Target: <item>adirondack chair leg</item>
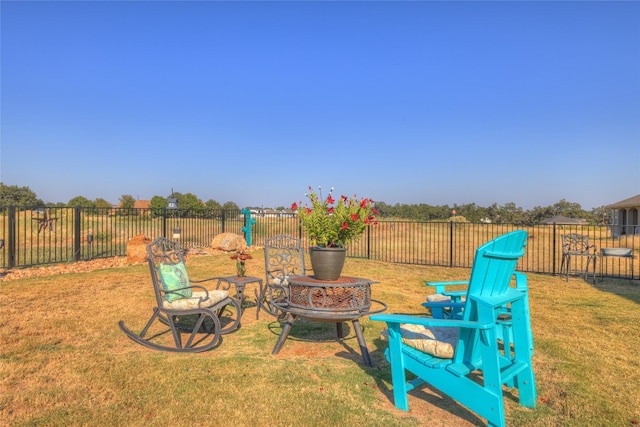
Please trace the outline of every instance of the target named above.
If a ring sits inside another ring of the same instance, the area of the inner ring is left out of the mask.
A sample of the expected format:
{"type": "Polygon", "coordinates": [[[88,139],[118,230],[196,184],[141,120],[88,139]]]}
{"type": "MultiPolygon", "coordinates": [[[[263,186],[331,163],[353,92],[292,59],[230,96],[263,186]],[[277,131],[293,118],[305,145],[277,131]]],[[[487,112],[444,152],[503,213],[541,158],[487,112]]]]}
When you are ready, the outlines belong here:
{"type": "Polygon", "coordinates": [[[388,323],[389,341],[389,346],[388,351],[391,368],[392,381],[393,389],[394,403],[397,408],[405,411],[409,411],[408,402],[408,394],[409,388],[406,381],[405,362],[402,356],[402,341],[400,327],[400,323],[388,323]]]}
{"type": "MultiPolygon", "coordinates": [[[[531,331],[530,322],[515,322],[514,329],[516,327],[514,341],[514,357],[516,362],[521,361],[528,364],[528,368],[520,372],[515,378],[515,385],[519,391],[519,400],[521,405],[530,408],[535,408],[537,395],[535,377],[530,362],[533,352],[533,341],[531,331]]],[[[516,302],[512,306],[512,315],[518,319],[529,319],[528,306],[527,298],[516,302]]]]}

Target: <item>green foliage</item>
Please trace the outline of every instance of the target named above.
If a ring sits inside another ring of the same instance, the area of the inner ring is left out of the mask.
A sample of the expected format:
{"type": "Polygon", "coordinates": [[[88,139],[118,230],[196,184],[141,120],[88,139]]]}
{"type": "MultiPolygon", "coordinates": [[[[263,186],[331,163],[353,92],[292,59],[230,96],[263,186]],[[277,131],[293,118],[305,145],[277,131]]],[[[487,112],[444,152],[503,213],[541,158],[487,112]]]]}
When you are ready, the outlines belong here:
{"type": "Polygon", "coordinates": [[[163,216],[165,214],[167,206],[167,199],[163,197],[159,196],[154,196],[150,201],[150,207],[152,216],[155,217],[163,216]]]}
{"type": "Polygon", "coordinates": [[[222,209],[222,205],[218,202],[214,200],[211,199],[206,202],[205,203],[205,208],[214,210],[222,209]]]}
{"type": "Polygon", "coordinates": [[[119,207],[123,209],[132,209],[134,208],[136,199],[131,195],[122,195],[119,200],[120,201],[120,205],[119,207]]]}
{"type": "Polygon", "coordinates": [[[17,206],[29,208],[44,206],[44,202],[37,198],[36,194],[27,186],[21,187],[14,185],[6,185],[0,182],[0,206],[4,207],[11,206],[17,206]]]}
{"type": "Polygon", "coordinates": [[[237,204],[231,201],[228,201],[224,203],[223,208],[225,210],[240,210],[240,209],[237,204]]]}
{"type": "Polygon", "coordinates": [[[316,194],[311,186],[307,196],[312,205],[298,206],[295,202],[292,206],[292,210],[297,210],[304,229],[307,233],[313,245],[325,247],[343,247],[354,239],[362,235],[367,227],[374,222],[374,214],[378,214],[371,199],[364,198],[358,199],[341,196],[336,203],[332,196],[333,189],[332,187],[326,199],[322,199],[321,195],[316,194]]]}
{"type": "Polygon", "coordinates": [[[72,207],[93,208],[95,207],[95,203],[85,197],[81,196],[77,196],[71,199],[70,199],[66,206],[68,206],[72,207]]]}
{"type": "Polygon", "coordinates": [[[106,200],[102,198],[98,198],[94,200],[94,205],[96,208],[100,208],[107,209],[112,207],[111,203],[106,200]]]}

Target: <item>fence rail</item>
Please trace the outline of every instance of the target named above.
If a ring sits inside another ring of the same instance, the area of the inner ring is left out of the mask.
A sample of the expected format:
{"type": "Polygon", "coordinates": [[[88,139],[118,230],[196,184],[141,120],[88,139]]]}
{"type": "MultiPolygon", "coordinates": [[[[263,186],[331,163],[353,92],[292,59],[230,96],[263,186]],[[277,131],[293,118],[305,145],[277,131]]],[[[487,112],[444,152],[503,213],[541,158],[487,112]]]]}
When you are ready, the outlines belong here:
{"type": "MultiPolygon", "coordinates": [[[[111,209],[58,207],[36,210],[11,206],[4,208],[0,207],[0,268],[20,268],[126,255],[127,242],[134,236],[143,235],[152,239],[162,236],[179,240],[183,246],[190,248],[208,247],[217,234],[228,232],[244,235],[249,231],[252,245],[262,246],[266,238],[278,234],[287,234],[301,238],[308,247],[299,222],[295,217],[254,217],[249,222],[244,210],[167,210],[160,212],[141,209],[111,209]]],[[[558,275],[562,258],[562,236],[571,233],[587,235],[596,248],[632,248],[635,256],[631,258],[598,257],[597,273],[607,277],[640,279],[639,253],[640,249],[640,235],[634,234],[613,237],[610,226],[572,225],[547,225],[521,226],[513,224],[499,224],[379,220],[377,226],[369,227],[363,237],[349,246],[348,256],[397,263],[458,267],[472,267],[475,248],[500,235],[516,229],[526,229],[529,236],[526,253],[519,263],[519,271],[558,275]]],[[[584,270],[585,266],[579,264],[574,266],[577,271],[584,270]]]]}

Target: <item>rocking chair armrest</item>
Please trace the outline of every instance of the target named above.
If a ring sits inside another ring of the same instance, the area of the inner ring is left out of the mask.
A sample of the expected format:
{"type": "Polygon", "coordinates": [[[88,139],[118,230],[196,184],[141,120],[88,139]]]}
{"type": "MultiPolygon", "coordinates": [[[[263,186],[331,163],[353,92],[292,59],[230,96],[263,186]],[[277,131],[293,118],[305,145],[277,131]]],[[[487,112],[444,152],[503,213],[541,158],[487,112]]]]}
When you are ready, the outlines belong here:
{"type": "Polygon", "coordinates": [[[190,286],[179,288],[168,290],[163,290],[165,289],[160,290],[166,295],[167,294],[177,294],[182,296],[183,295],[178,292],[188,289],[195,290],[193,289],[198,289],[204,291],[206,295],[204,299],[205,300],[209,298],[209,292],[205,287],[196,285],[190,285],[190,286]]]}
{"type": "Polygon", "coordinates": [[[496,327],[494,323],[483,323],[471,321],[446,319],[437,319],[425,317],[419,317],[411,315],[395,314],[376,314],[369,317],[372,320],[385,322],[388,324],[414,324],[429,327],[451,327],[484,330],[496,327]]]}
{"type": "Polygon", "coordinates": [[[218,280],[222,278],[221,276],[218,276],[214,277],[206,278],[204,279],[194,280],[190,278],[190,282],[193,283],[202,283],[215,280],[218,280]]]}

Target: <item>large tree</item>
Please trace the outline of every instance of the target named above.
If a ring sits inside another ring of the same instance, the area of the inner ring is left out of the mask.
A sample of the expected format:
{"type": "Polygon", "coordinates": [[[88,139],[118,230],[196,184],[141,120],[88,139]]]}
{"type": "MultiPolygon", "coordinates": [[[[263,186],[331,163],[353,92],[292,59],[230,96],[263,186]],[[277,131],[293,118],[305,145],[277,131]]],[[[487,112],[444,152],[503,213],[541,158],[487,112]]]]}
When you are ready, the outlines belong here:
{"type": "Polygon", "coordinates": [[[67,206],[72,207],[90,208],[94,208],[95,206],[94,202],[90,200],[83,196],[76,196],[68,201],[67,206]]]}
{"type": "Polygon", "coordinates": [[[36,194],[27,186],[19,187],[16,185],[6,185],[0,182],[0,206],[4,207],[15,206],[29,208],[44,206],[44,202],[37,198],[36,194]]]}

